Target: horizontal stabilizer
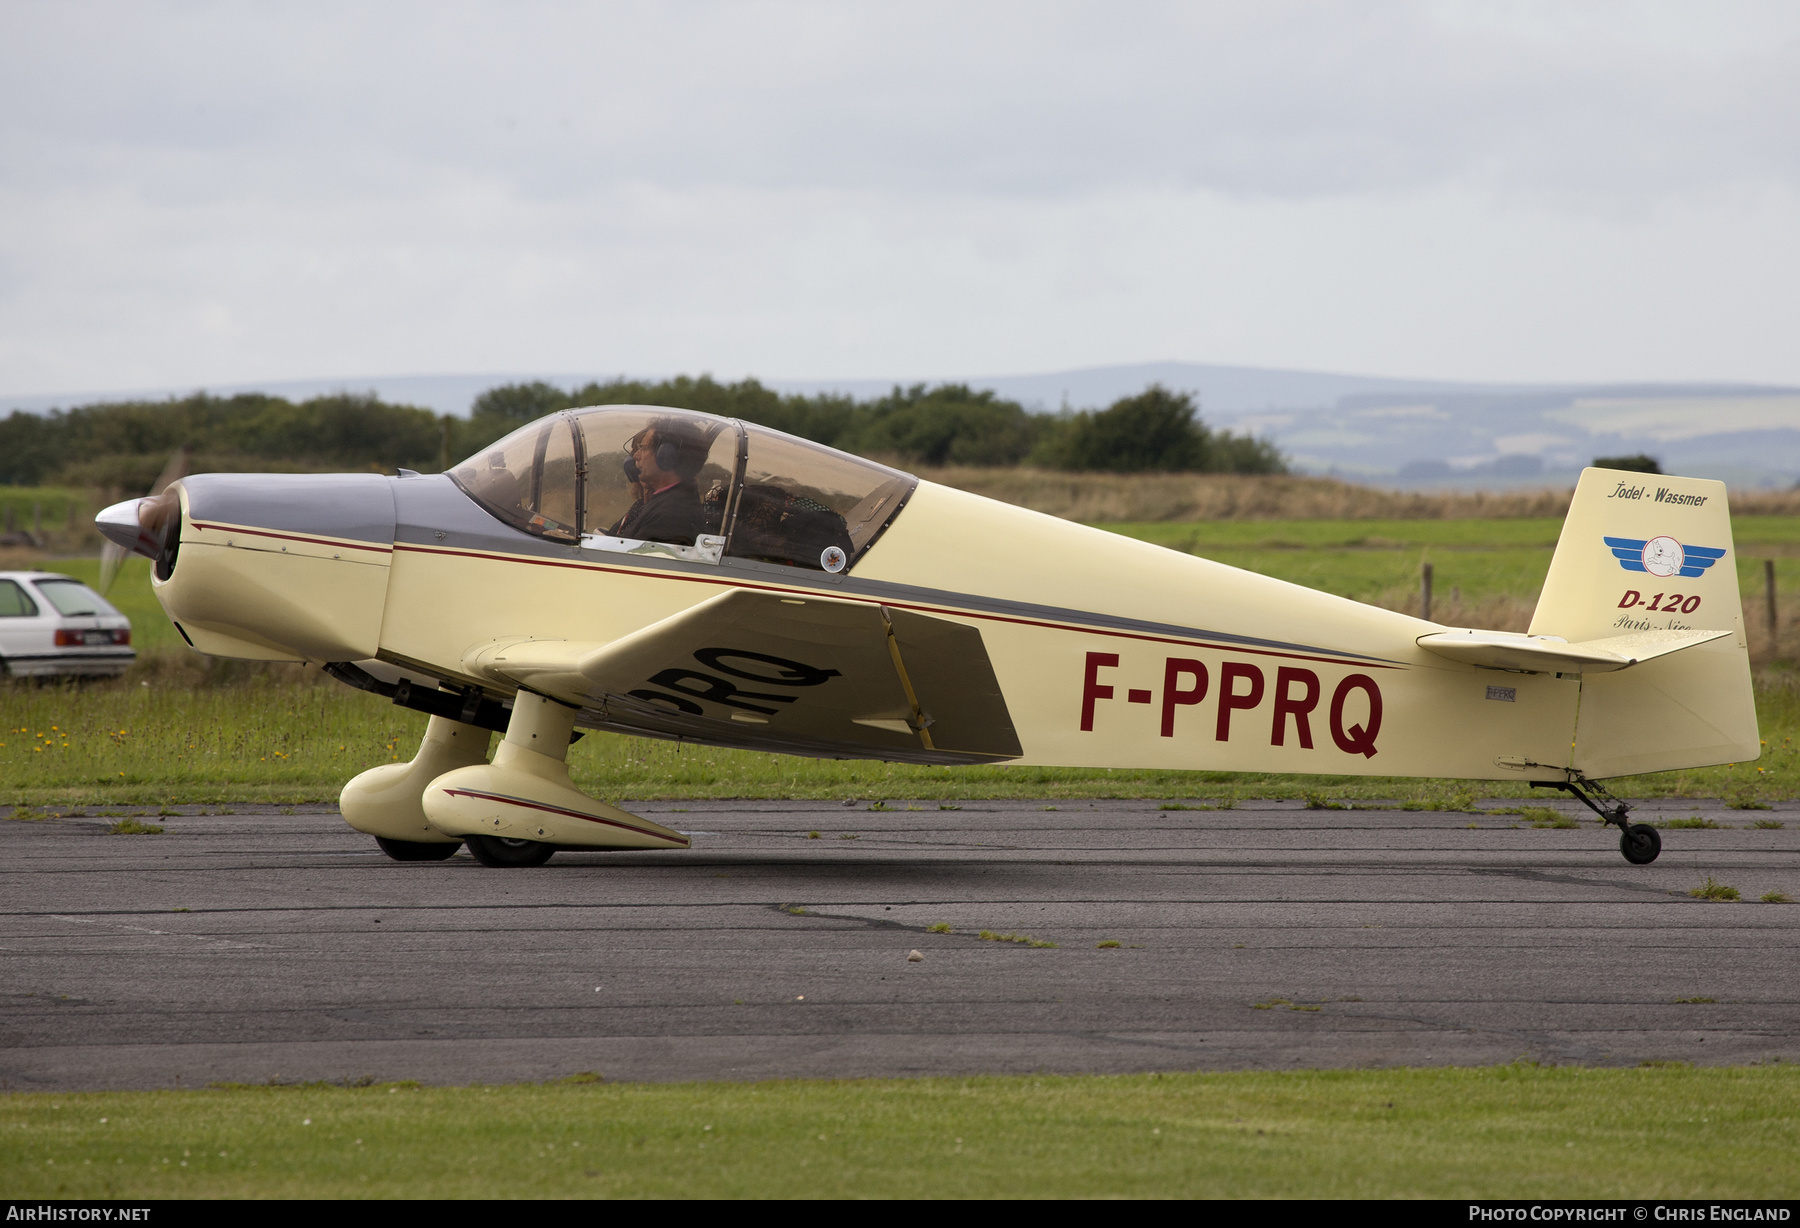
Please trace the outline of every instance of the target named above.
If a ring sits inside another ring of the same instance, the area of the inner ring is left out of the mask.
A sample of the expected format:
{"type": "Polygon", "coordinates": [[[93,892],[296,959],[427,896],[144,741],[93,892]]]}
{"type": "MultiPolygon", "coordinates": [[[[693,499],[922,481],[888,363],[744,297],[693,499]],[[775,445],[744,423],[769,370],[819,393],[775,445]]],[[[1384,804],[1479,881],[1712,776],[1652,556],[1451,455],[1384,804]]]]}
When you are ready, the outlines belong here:
{"type": "Polygon", "coordinates": [[[1577,673],[1614,671],[1733,634],[1730,630],[1655,630],[1569,644],[1557,637],[1479,630],[1458,630],[1419,636],[1418,645],[1435,654],[1484,668],[1533,672],[1577,673]]]}

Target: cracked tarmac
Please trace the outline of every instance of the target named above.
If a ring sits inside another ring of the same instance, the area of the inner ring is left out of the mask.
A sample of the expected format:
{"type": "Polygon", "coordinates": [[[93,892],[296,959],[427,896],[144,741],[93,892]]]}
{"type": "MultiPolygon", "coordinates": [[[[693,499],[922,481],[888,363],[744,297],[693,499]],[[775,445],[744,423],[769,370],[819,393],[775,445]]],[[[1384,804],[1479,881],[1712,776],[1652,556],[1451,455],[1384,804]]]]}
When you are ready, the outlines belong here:
{"type": "Polygon", "coordinates": [[[539,1080],[595,1070],[611,1080],[681,1080],[1538,1062],[1616,1065],[1800,1060],[1800,906],[1757,902],[1769,890],[1800,899],[1800,805],[1748,813],[1709,803],[1646,802],[1634,819],[1710,817],[1730,830],[1669,829],[1656,864],[1628,866],[1611,831],[1522,827],[1517,816],[1380,809],[1306,812],[1295,803],[1245,803],[1233,810],[1160,810],[1156,801],[920,803],[664,802],[630,808],[696,835],[691,852],[561,854],[541,869],[486,870],[463,854],[445,863],[394,864],[326,808],[167,816],[164,835],[108,835],[109,816],[4,823],[0,1086],[12,1090],[195,1086],[217,1081],[408,1080],[450,1084],[539,1080]],[[1708,876],[1741,890],[1741,903],[1705,902],[1686,894],[1708,876]]]}

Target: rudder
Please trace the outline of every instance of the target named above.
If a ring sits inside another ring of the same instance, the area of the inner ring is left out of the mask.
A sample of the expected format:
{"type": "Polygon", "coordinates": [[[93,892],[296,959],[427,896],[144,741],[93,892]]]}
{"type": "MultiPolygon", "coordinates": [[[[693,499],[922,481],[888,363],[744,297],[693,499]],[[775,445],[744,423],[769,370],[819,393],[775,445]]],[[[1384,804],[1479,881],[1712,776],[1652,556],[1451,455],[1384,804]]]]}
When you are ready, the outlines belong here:
{"type": "Polygon", "coordinates": [[[1726,490],[1722,482],[1590,468],[1582,472],[1529,632],[1580,642],[1644,631],[1693,629],[1731,631],[1726,637],[1611,673],[1587,673],[1583,679],[1572,766],[1595,778],[1753,760],[1760,751],[1726,490]]]}

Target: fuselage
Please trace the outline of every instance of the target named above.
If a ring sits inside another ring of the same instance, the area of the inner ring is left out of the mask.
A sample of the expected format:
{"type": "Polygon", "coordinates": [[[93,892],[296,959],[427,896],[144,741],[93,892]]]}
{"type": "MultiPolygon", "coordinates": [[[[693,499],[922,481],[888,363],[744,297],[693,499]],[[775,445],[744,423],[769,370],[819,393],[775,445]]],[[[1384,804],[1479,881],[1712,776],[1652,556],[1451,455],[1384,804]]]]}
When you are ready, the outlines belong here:
{"type": "MultiPolygon", "coordinates": [[[[432,680],[495,689],[464,667],[469,647],[511,636],[609,643],[732,588],[865,602],[963,623],[979,629],[1027,764],[1505,778],[1501,757],[1549,765],[1569,761],[1580,679],[1481,670],[1423,652],[1415,641],[1437,625],[923,481],[851,569],[838,573],[726,556],[716,562],[606,551],[532,535],[497,519],[445,476],[200,475],[183,481],[179,558],[156,592],[181,631],[203,652],[320,662],[375,660],[432,680]]],[[[598,711],[583,713],[583,724],[607,726],[598,711]]]]}

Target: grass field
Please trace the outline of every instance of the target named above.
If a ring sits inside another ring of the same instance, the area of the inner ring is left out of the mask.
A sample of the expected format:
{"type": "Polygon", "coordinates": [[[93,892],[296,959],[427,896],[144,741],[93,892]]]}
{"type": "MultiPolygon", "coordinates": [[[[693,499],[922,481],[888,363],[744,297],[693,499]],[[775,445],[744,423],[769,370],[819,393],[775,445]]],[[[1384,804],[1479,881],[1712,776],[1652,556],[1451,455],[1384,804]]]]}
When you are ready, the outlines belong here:
{"type": "MultiPolygon", "coordinates": [[[[102,491],[68,487],[32,487],[0,485],[0,528],[24,530],[31,533],[50,550],[57,554],[98,553],[102,539],[93,523],[93,515],[111,501],[102,491]]],[[[31,553],[0,546],[0,569],[15,569],[30,563],[31,553]]]]}
{"type": "MultiPolygon", "coordinates": [[[[1573,487],[1529,489],[1506,492],[1460,491],[1395,491],[1323,477],[1172,473],[1066,473],[1027,468],[951,468],[918,470],[919,476],[967,491],[1055,515],[1091,523],[1261,521],[1482,520],[1553,517],[1560,521],[1568,509],[1573,487]]],[[[1800,490],[1738,490],[1730,491],[1730,506],[1739,513],[1769,516],[1800,515],[1800,490]]]]}
{"type": "Polygon", "coordinates": [[[406,1085],[246,1087],[170,1092],[8,1095],[0,1098],[0,1181],[10,1198],[379,1197],[1057,1197],[1793,1198],[1800,1193],[1800,1070],[1790,1067],[1602,1069],[1515,1067],[655,1085],[590,1082],[457,1089],[406,1085]]]}
{"type": "MultiPolygon", "coordinates": [[[[1543,582],[1562,527],[1561,517],[1485,520],[1459,519],[1165,522],[1118,523],[1103,526],[1143,540],[1354,599],[1417,612],[1421,565],[1429,560],[1434,566],[1434,618],[1447,622],[1458,603],[1465,609],[1498,599],[1512,604],[1516,617],[1527,620],[1543,582]]],[[[1778,559],[1778,600],[1792,634],[1786,641],[1792,654],[1800,642],[1800,516],[1735,516],[1733,530],[1739,584],[1755,652],[1764,646],[1764,560],[1778,559]]],[[[1467,625],[1523,630],[1472,620],[1467,625]]]]}
{"type": "MultiPolygon", "coordinates": [[[[0,804],[56,810],[78,806],[326,802],[361,768],[411,757],[426,718],[295,667],[203,662],[183,646],[149,591],[147,561],[128,562],[111,596],[132,619],[142,662],[122,681],[59,687],[0,683],[0,804]]],[[[610,799],[747,797],[830,798],[1147,797],[1300,797],[1310,794],[1464,808],[1476,797],[1531,796],[1522,784],[1181,772],[989,767],[928,768],[870,762],[818,761],[595,734],[571,749],[570,770],[581,787],[610,799]]],[[[1390,608],[1416,609],[1418,565],[1435,562],[1438,617],[1453,624],[1520,628],[1534,602],[1561,525],[1557,518],[1165,522],[1107,525],[1118,532],[1390,608]]],[[[1800,557],[1800,516],[1743,516],[1733,522],[1758,674],[1759,718],[1768,749],[1758,763],[1630,778],[1613,786],[1630,796],[1727,796],[1744,802],[1800,796],[1800,673],[1772,657],[1758,618],[1762,557],[1800,557]]],[[[1784,646],[1800,645],[1800,561],[1781,565],[1781,602],[1789,614],[1784,646]]],[[[98,560],[74,558],[53,567],[93,581],[98,560]]]]}

